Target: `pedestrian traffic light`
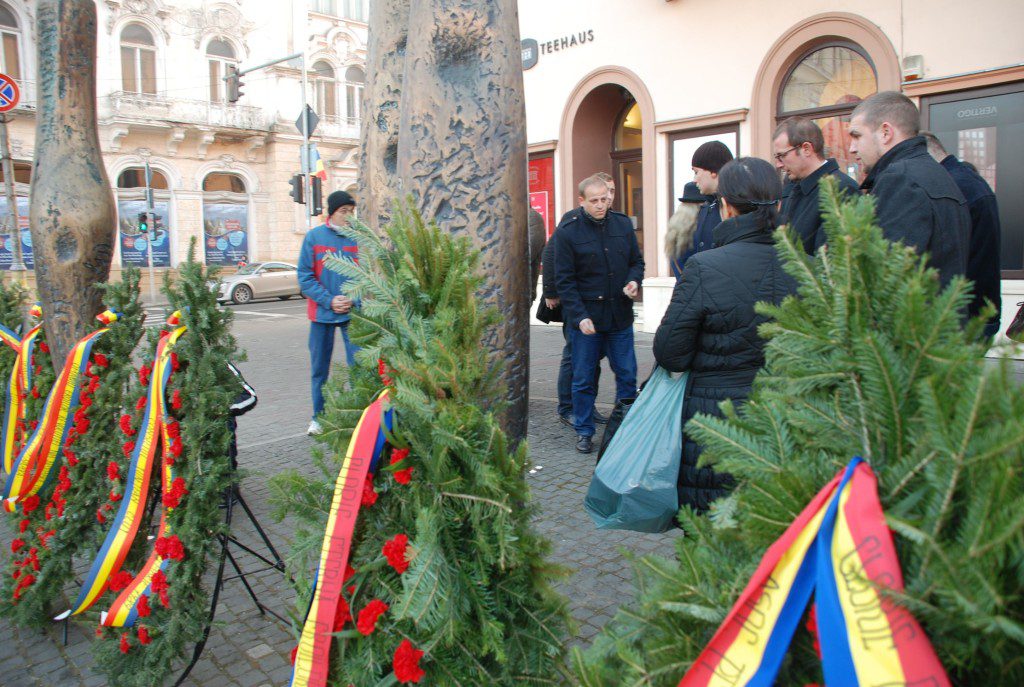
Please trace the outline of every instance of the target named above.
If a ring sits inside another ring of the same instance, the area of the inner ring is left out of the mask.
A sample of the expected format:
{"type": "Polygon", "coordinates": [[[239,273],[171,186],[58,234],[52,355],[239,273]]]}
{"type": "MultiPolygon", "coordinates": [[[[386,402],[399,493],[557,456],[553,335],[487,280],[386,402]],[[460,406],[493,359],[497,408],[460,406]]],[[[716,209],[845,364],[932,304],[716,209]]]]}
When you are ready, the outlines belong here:
{"type": "Polygon", "coordinates": [[[242,90],[243,83],[241,79],[242,75],[237,65],[232,64],[228,64],[226,70],[226,75],[223,77],[226,84],[226,98],[229,103],[236,103],[243,94],[242,90]]]}
{"type": "Polygon", "coordinates": [[[144,234],[148,234],[149,225],[148,222],[148,212],[140,212],[138,216],[138,229],[139,233],[144,234]]]}
{"type": "Polygon", "coordinates": [[[311,194],[310,215],[314,217],[320,216],[323,211],[322,202],[322,180],[316,176],[311,177],[311,194]]]}
{"type": "Polygon", "coordinates": [[[290,195],[294,202],[301,204],[304,204],[303,189],[303,174],[296,174],[288,181],[292,188],[290,195]]]}

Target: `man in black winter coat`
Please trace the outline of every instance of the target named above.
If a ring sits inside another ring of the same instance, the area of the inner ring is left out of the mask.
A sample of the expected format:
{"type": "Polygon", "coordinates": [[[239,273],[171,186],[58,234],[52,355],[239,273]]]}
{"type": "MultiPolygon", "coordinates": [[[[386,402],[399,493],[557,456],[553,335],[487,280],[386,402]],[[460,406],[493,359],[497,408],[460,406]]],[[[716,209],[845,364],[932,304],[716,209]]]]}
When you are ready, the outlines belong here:
{"type": "Polygon", "coordinates": [[[850,151],[869,171],[860,188],[875,197],[877,221],[887,239],[901,242],[929,255],[928,264],[939,272],[940,283],[944,286],[955,276],[965,274],[970,233],[970,218],[964,197],[948,173],[928,154],[925,139],[919,135],[919,111],[909,98],[897,92],[888,91],[875,94],[859,104],[852,113],[849,134],[851,138],[850,151]]]}
{"type": "Polygon", "coordinates": [[[632,224],[626,216],[608,209],[608,187],[603,179],[593,176],[580,183],[580,209],[576,215],[561,225],[554,235],[556,287],[571,340],[573,377],[572,394],[574,428],[578,436],[576,449],[584,454],[593,450],[592,438],[595,432],[593,413],[595,396],[594,371],[601,354],[605,354],[616,377],[616,400],[635,396],[637,367],[633,342],[633,319],[632,300],[638,295],[643,276],[644,264],[632,224]]]}
{"type": "Polygon", "coordinates": [[[806,252],[811,255],[828,240],[822,226],[819,193],[819,186],[822,179],[829,177],[835,178],[839,186],[850,197],[860,194],[857,182],[841,171],[833,158],[826,159],[824,153],[824,138],[820,129],[813,121],[805,118],[793,117],[783,122],[776,130],[773,142],[775,166],[784,170],[791,183],[784,192],[779,223],[790,225],[801,239],[806,252]]]}
{"type": "Polygon", "coordinates": [[[974,297],[968,308],[969,317],[975,317],[989,300],[997,310],[984,329],[984,336],[993,337],[999,332],[1001,301],[1000,264],[1001,254],[1001,230],[997,200],[990,186],[978,173],[947,152],[937,137],[929,132],[922,132],[930,155],[948,172],[966,199],[971,219],[971,226],[966,275],[974,284],[974,297]]]}

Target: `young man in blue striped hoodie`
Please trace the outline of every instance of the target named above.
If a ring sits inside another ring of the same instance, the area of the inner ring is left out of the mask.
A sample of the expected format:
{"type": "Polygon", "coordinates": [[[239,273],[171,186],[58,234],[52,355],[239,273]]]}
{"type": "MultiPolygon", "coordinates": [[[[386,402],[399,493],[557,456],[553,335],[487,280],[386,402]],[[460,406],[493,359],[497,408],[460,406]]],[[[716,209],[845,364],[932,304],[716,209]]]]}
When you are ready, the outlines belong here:
{"type": "Polygon", "coordinates": [[[345,348],[346,362],[350,367],[354,365],[354,355],[358,348],[351,343],[347,331],[353,300],[341,292],[347,278],[324,266],[324,259],[329,256],[349,259],[358,262],[358,247],[356,241],[345,232],[349,222],[354,216],[355,202],[351,195],[344,191],[336,191],[327,196],[328,218],[326,223],[310,230],[303,241],[298,266],[298,280],[302,292],[307,298],[307,314],[310,320],[309,347],[311,362],[311,376],[313,416],[307,431],[309,435],[319,434],[323,431],[318,419],[324,408],[322,388],[328,377],[336,332],[340,331],[345,348]]]}

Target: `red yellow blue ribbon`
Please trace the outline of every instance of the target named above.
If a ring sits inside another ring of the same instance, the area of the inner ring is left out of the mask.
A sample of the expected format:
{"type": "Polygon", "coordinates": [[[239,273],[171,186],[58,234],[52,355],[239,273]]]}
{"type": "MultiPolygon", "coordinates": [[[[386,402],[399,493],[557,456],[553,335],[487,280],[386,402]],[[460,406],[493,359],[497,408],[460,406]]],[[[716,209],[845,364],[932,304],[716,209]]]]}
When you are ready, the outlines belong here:
{"type": "Polygon", "coordinates": [[[24,499],[40,492],[51,476],[53,467],[62,451],[67,434],[71,426],[71,417],[79,406],[79,379],[96,340],[109,330],[103,327],[80,339],[67,355],[64,366],[47,398],[40,421],[9,471],[3,493],[3,508],[12,513],[24,499]]]}
{"type": "MultiPolygon", "coordinates": [[[[187,328],[182,326],[162,336],[158,343],[147,400],[137,442],[133,452],[126,480],[126,490],[117,514],[83,584],[78,597],[72,608],[55,617],[57,621],[81,613],[90,607],[106,590],[110,577],[119,571],[133,542],[144,517],[153,463],[160,457],[164,490],[168,489],[173,478],[166,457],[169,445],[165,420],[165,390],[171,371],[170,357],[171,349],[187,328]],[[163,450],[159,457],[156,451],[162,444],[163,450]]],[[[150,569],[152,558],[127,589],[136,590],[141,576],[147,575],[146,585],[156,571],[150,569]]],[[[118,609],[112,608],[107,617],[114,611],[116,618],[126,619],[127,610],[123,616],[118,609]]],[[[160,529],[162,537],[166,529],[163,514],[160,529]]],[[[132,610],[139,597],[134,595],[132,610]]],[[[122,592],[117,601],[126,596],[122,592]]]]}
{"type": "Polygon", "coordinates": [[[391,430],[392,410],[386,406],[390,390],[385,390],[364,411],[351,437],[335,486],[310,607],[306,617],[296,653],[291,683],[291,687],[323,687],[327,684],[330,650],[337,608],[341,597],[344,575],[348,562],[353,532],[361,502],[365,479],[371,465],[379,456],[384,444],[385,430],[391,430]]]}
{"type": "Polygon", "coordinates": [[[821,490],[779,539],[766,552],[752,578],[714,637],[679,683],[680,687],[769,687],[774,684],[780,666],[813,592],[817,609],[817,625],[827,686],[924,685],[944,687],[950,683],[924,632],[910,613],[879,593],[879,588],[899,592],[904,589],[898,559],[878,498],[875,477],[867,463],[858,457],[821,490]]]}
{"type": "Polygon", "coordinates": [[[17,356],[11,375],[6,396],[2,432],[3,468],[6,475],[10,474],[19,451],[16,443],[17,423],[25,420],[25,407],[24,394],[32,385],[32,366],[31,361],[37,339],[42,325],[36,325],[21,340],[8,330],[3,342],[15,349],[17,356]]]}

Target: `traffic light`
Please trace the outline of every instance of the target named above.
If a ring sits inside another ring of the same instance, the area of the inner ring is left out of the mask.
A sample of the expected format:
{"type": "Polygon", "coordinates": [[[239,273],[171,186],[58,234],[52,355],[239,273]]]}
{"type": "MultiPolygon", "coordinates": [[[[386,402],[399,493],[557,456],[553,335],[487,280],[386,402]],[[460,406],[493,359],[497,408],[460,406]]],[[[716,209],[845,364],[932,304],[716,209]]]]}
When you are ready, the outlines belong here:
{"type": "Polygon", "coordinates": [[[148,235],[149,228],[148,217],[148,212],[140,212],[138,216],[138,229],[139,233],[148,235]]]}
{"type": "Polygon", "coordinates": [[[323,211],[322,202],[322,180],[316,176],[311,177],[311,194],[310,215],[314,217],[320,216],[323,211]]]}
{"type": "Polygon", "coordinates": [[[296,174],[288,181],[292,188],[290,195],[294,202],[301,204],[304,204],[303,184],[303,174],[296,174]]]}
{"type": "Polygon", "coordinates": [[[241,79],[242,74],[237,65],[231,64],[227,64],[226,74],[223,78],[226,84],[226,98],[229,103],[236,103],[243,94],[242,87],[244,85],[241,79]]]}

